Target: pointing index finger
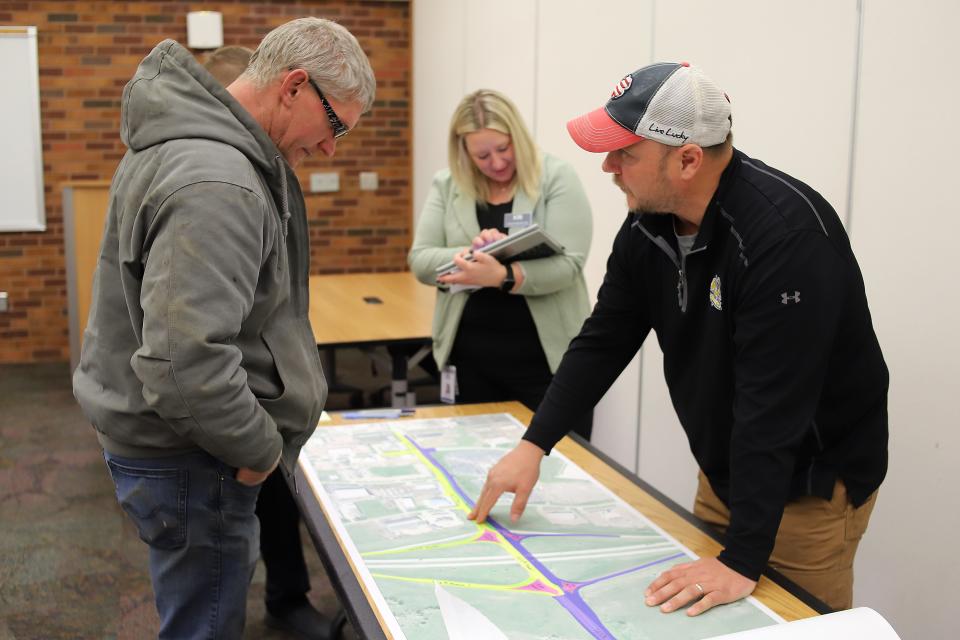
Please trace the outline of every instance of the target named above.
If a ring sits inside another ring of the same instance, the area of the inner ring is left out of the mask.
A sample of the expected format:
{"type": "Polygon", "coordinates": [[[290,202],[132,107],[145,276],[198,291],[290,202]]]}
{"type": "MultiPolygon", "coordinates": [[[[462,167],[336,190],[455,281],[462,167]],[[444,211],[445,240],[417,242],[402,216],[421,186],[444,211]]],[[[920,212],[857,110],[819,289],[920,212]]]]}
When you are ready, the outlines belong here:
{"type": "Polygon", "coordinates": [[[489,483],[485,483],[484,487],[474,509],[467,518],[475,520],[478,524],[482,524],[486,519],[491,509],[496,503],[503,491],[494,489],[489,486],[489,483]]]}

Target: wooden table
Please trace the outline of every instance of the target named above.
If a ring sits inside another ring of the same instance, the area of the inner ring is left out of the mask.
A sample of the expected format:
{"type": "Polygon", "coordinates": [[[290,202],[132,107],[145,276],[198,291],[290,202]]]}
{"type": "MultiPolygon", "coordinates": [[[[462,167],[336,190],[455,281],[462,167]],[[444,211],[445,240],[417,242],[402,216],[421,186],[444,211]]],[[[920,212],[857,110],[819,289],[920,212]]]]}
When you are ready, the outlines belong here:
{"type": "Polygon", "coordinates": [[[436,290],[417,281],[411,272],[371,273],[310,276],[310,304],[309,315],[318,347],[328,351],[328,372],[333,386],[336,382],[334,349],[349,347],[368,348],[378,346],[386,346],[392,357],[392,406],[398,407],[412,405],[412,398],[408,396],[407,374],[430,350],[436,290]]]}
{"type": "MultiPolygon", "coordinates": [[[[583,440],[566,437],[555,448],[699,556],[715,556],[722,550],[717,534],[705,524],[638,477],[621,467],[583,440]]],[[[316,496],[314,489],[298,464],[296,471],[296,483],[299,488],[298,499],[309,530],[329,576],[353,625],[360,637],[382,639],[388,637],[366,592],[316,496]]],[[[788,621],[810,617],[830,611],[827,607],[772,569],[767,569],[753,595],[760,601],[788,621]]],[[[528,424],[533,414],[517,401],[470,405],[462,405],[416,408],[416,419],[488,413],[510,413],[524,424],[528,424]]],[[[333,420],[320,427],[347,424],[351,422],[332,412],[333,420]]]]}

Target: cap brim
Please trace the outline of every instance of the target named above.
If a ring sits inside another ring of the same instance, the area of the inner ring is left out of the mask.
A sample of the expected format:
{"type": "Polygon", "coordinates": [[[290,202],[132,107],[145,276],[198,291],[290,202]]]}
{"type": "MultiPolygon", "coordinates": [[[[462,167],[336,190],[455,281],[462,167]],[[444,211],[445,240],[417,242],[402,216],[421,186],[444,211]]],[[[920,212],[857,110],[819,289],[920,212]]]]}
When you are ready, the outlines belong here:
{"type": "Polygon", "coordinates": [[[575,143],[586,151],[598,153],[603,153],[621,149],[636,143],[644,139],[623,127],[610,117],[603,106],[595,110],[580,116],[569,121],[566,126],[569,133],[575,143]]]}

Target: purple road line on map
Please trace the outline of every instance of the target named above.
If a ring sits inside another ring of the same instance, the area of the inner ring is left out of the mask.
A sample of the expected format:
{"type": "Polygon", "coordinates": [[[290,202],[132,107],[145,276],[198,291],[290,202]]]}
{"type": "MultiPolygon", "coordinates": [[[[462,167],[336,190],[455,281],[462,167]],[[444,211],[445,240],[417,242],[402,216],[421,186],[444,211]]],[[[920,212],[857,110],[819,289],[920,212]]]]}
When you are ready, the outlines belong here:
{"type": "Polygon", "coordinates": [[[598,640],[616,640],[615,636],[605,627],[596,614],[582,598],[578,593],[571,593],[553,598],[573,615],[573,616],[592,636],[598,640]]]}
{"type": "MultiPolygon", "coordinates": [[[[605,627],[596,614],[586,603],[578,593],[570,593],[554,597],[564,608],[568,610],[579,623],[598,640],[615,640],[613,634],[605,627]]],[[[508,530],[492,518],[488,517],[486,521],[506,538],[515,549],[553,583],[558,584],[564,582],[532,555],[520,542],[513,533],[508,530]]],[[[420,447],[414,439],[407,434],[408,440],[441,472],[454,489],[466,501],[473,503],[452,476],[440,462],[433,457],[432,452],[420,447]]]]}
{"type": "Polygon", "coordinates": [[[666,562],[684,557],[687,555],[681,552],[638,566],[597,578],[578,583],[578,589],[587,586],[603,581],[611,579],[657,565],[666,562]]]}
{"type": "Polygon", "coordinates": [[[532,534],[514,534],[520,539],[524,539],[536,537],[577,537],[600,538],[620,538],[620,536],[609,534],[570,533],[534,533],[532,534]]]}

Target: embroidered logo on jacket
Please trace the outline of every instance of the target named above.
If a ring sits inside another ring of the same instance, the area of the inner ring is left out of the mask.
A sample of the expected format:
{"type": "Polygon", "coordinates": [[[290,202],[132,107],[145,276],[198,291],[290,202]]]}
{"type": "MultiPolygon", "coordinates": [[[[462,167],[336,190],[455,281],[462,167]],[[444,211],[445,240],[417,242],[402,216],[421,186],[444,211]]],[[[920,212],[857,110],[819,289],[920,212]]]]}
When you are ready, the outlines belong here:
{"type": "Polygon", "coordinates": [[[722,310],[721,280],[717,274],[711,281],[709,293],[709,299],[712,306],[718,310],[722,310]]]}
{"type": "Polygon", "coordinates": [[[800,297],[800,291],[795,290],[793,294],[789,296],[787,292],[781,292],[781,304],[786,305],[791,303],[798,304],[801,302],[800,297]]]}

